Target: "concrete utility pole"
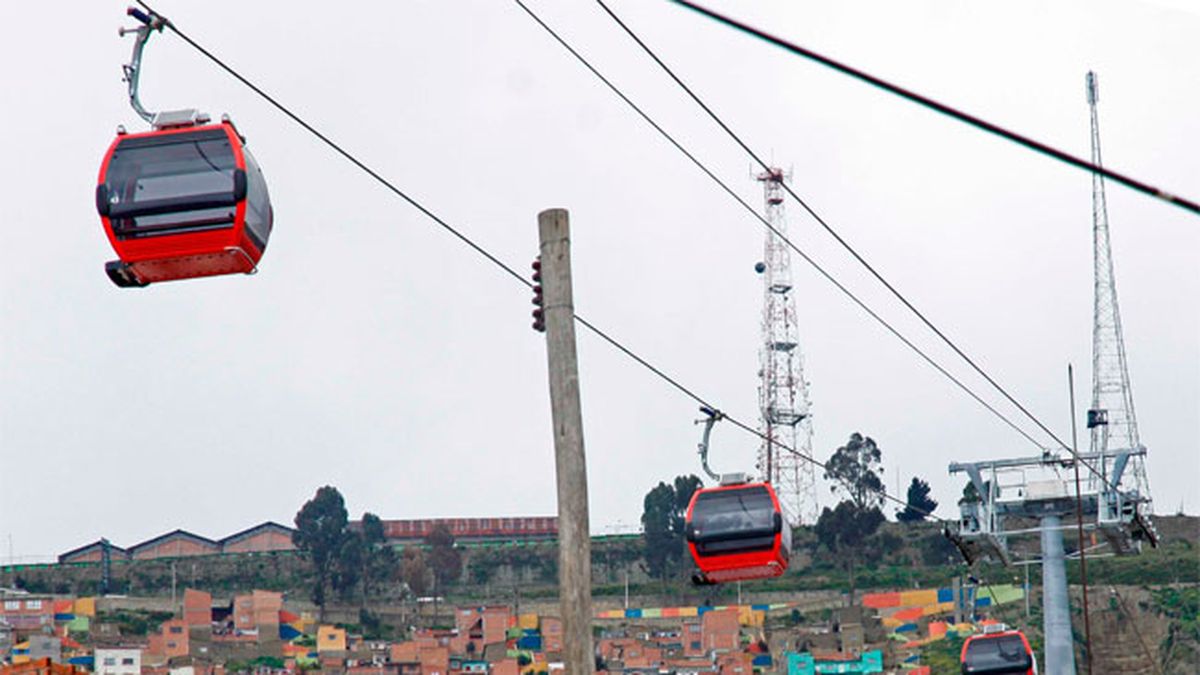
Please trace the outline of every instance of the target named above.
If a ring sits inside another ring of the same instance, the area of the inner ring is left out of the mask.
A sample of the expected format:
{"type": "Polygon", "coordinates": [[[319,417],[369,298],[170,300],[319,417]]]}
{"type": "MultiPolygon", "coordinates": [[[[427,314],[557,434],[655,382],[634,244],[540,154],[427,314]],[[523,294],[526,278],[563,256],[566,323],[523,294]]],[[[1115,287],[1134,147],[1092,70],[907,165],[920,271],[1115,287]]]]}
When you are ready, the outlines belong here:
{"type": "Polygon", "coordinates": [[[539,240],[549,378],[555,451],[559,531],[558,537],[559,555],[560,605],[564,626],[564,670],[572,675],[591,675],[594,671],[592,632],[590,542],[585,454],[584,450],[573,311],[568,212],[564,209],[549,209],[538,214],[539,240]]]}

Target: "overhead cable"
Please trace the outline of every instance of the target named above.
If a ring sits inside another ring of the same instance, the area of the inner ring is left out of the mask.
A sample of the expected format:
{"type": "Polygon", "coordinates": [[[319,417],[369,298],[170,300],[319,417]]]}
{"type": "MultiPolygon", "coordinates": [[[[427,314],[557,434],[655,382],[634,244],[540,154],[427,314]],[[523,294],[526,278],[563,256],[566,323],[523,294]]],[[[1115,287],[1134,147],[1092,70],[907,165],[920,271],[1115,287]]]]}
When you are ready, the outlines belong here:
{"type": "MultiPolygon", "coordinates": [[[[880,283],[924,324],[1008,401],[1051,438],[1099,477],[1107,483],[1106,477],[1093,466],[1082,458],[1072,445],[1068,445],[952,340],[907,298],[897,289],[785,182],[780,181],[782,188],[880,283]]],[[[770,171],[771,167],[752,149],[620,18],[609,7],[603,0],[596,0],[599,5],[650,57],[674,81],[688,94],[691,99],[765,171],[770,171]]],[[[798,252],[798,248],[787,238],[780,235],[787,245],[798,252]]]]}
{"type": "Polygon", "coordinates": [[[617,87],[535,13],[521,0],[514,0],[530,17],[663,137],[724,191],[771,232],[782,240],[808,264],[856,305],[950,381],[1040,450],[1044,450],[1045,446],[986,401],[867,305],[758,212],[617,87]]]}
{"type": "MultiPolygon", "coordinates": [[[[306,121],[184,33],[172,22],[156,12],[143,0],[137,0],[138,4],[164,21],[164,25],[203,55],[350,162],[390,191],[401,198],[528,289],[534,285],[514,269],[444,220],[306,121]]],[[[575,312],[573,317],[578,323],[684,395],[703,406],[718,409],[715,405],[601,329],[575,312]]],[[[844,482],[845,478],[830,470],[826,464],[774,440],[780,447],[823,469],[830,475],[844,482]]],[[[725,417],[737,427],[767,441],[765,434],[725,412],[725,417]]],[[[907,502],[880,489],[876,491],[884,500],[907,506],[907,502]]],[[[950,522],[922,508],[910,507],[916,511],[942,522],[950,522]]]]}
{"type": "Polygon", "coordinates": [[[1155,198],[1200,215],[1200,203],[1165,191],[1142,181],[1132,178],[1007,129],[869,74],[687,0],[670,0],[676,4],[686,7],[725,25],[761,39],[794,54],[810,60],[960,121],[981,130],[1001,137],[1042,154],[1093,174],[1097,174],[1155,198]]]}
{"type": "MultiPolygon", "coordinates": [[[[933,360],[891,325],[879,316],[832,276],[795,244],[748,204],[698,160],[675,139],[635,103],[602,74],[573,47],[560,36],[521,0],[513,0],[528,14],[572,55],[597,77],[649,124],[706,174],[748,211],[759,220],[773,233],[828,280],[850,299],[880,323],[932,366],[956,384],[969,395],[1006,423],[1013,429],[1039,449],[1046,450],[1044,446],[1017,425],[981,398],[957,378],[949,374],[947,370],[933,360]]],[[[914,313],[939,337],[981,376],[995,388],[1010,402],[1028,418],[1063,448],[1073,455],[1076,461],[1083,465],[1105,483],[1115,489],[1116,485],[1111,485],[1107,477],[1071,447],[1067,446],[1055,433],[1016,399],[970,357],[945,334],[897,290],[848,243],[813,210],[786,183],[781,183],[785,190],[815,219],[848,251],[885,286],[914,313]]],[[[695,93],[665,65],[651,49],[639,38],[632,31],[602,0],[596,0],[603,9],[651,56],[692,98],[697,103],[748,153],[761,166],[769,171],[768,165],[735,134],[695,93]]]]}

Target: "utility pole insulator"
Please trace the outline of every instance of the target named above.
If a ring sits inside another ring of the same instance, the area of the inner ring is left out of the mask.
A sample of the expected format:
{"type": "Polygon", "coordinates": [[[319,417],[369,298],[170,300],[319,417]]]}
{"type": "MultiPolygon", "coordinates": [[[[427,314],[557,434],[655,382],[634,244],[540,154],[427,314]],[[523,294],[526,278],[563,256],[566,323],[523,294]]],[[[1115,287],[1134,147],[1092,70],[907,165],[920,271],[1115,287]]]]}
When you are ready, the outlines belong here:
{"type": "Polygon", "coordinates": [[[533,294],[532,301],[536,308],[531,312],[533,320],[532,328],[536,331],[545,333],[546,329],[544,311],[544,298],[543,294],[540,255],[531,265],[533,270],[532,279],[534,283],[532,288],[533,294]]]}

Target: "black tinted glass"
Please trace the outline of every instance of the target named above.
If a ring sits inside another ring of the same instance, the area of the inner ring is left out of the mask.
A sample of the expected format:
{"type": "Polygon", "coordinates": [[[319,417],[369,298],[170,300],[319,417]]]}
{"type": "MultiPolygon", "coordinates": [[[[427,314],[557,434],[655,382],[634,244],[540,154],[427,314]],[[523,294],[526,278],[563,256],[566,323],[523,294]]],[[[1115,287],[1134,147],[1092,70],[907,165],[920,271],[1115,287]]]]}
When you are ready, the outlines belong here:
{"type": "Polygon", "coordinates": [[[110,161],[105,182],[108,203],[114,213],[114,228],[123,233],[165,233],[173,230],[219,227],[231,225],[234,217],[233,199],[235,160],[230,142],[224,131],[218,129],[192,133],[128,139],[119,144],[110,161]],[[214,207],[214,201],[231,205],[214,207]]]}
{"type": "Polygon", "coordinates": [[[748,488],[704,493],[698,496],[693,511],[693,525],[697,539],[706,539],[758,532],[773,532],[775,511],[773,503],[765,487],[748,488]]]}
{"type": "Polygon", "coordinates": [[[1018,635],[1008,635],[990,638],[976,639],[970,642],[967,649],[963,672],[987,674],[1026,673],[1032,666],[1031,659],[1018,635]]]}
{"type": "Polygon", "coordinates": [[[235,160],[229,139],[221,129],[202,133],[169,135],[160,139],[130,139],[119,144],[110,161],[106,178],[110,204],[146,201],[185,196],[232,192],[235,160]]]}

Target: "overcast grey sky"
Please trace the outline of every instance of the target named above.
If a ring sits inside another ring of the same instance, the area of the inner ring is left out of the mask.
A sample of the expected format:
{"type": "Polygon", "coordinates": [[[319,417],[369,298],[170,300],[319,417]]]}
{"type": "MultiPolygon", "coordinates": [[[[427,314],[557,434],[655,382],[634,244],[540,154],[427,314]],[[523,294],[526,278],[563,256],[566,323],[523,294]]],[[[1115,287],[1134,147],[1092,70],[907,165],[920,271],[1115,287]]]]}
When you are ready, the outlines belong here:
{"type": "MultiPolygon", "coordinates": [[[[147,47],[142,100],[151,110],[190,107],[232,115],[264,169],[276,211],[276,228],[259,274],[117,290],[101,271],[112,255],[92,203],[97,169],[117,124],[141,130],[119,78],[133,40],[116,37],[126,3],[110,0],[57,6],[6,4],[4,139],[0,176],[7,225],[0,255],[0,532],[18,560],[45,559],[103,536],[124,547],[178,527],[217,539],[266,519],[287,523],[320,485],[337,485],[355,518],[368,510],[387,518],[553,514],[553,467],[543,339],[529,328],[529,292],[331,152],[169,32],[147,47]]],[[[571,210],[577,310],[726,411],[755,418],[762,228],[587,73],[511,2],[373,1],[343,12],[328,3],[159,0],[157,8],[193,37],[499,257],[523,270],[536,253],[536,213],[554,205],[571,210]]],[[[1091,394],[1091,177],[731,32],[666,2],[612,0],[612,7],[752,145],[794,171],[793,187],[908,296],[1061,435],[1069,434],[1065,365],[1075,363],[1082,410],[1091,394]]],[[[1181,2],[714,2],[710,4],[817,50],[1082,156],[1089,152],[1084,73],[1099,72],[1104,156],[1109,166],[1194,198],[1200,195],[1200,16],[1181,2]]],[[[883,449],[889,490],[917,475],[928,478],[949,517],[962,482],[947,475],[947,462],[1032,453],[1035,449],[947,382],[794,258],[801,338],[813,403],[816,453],[824,459],[855,430],[874,437],[883,449]]],[[[1108,196],[1117,279],[1136,404],[1158,511],[1200,510],[1200,273],[1200,218],[1110,184],[1108,196]]],[[[694,403],[584,332],[579,343],[593,532],[636,525],[644,493],[658,481],[698,470],[694,403]]],[[[591,2],[531,1],[530,5],[752,204],[762,203],[746,157],[591,2]]],[[[793,239],[991,401],[999,401],[794,207],[789,219],[793,239]]],[[[753,467],[755,440],[726,425],[714,432],[713,463],[727,472],[753,467]]]]}

